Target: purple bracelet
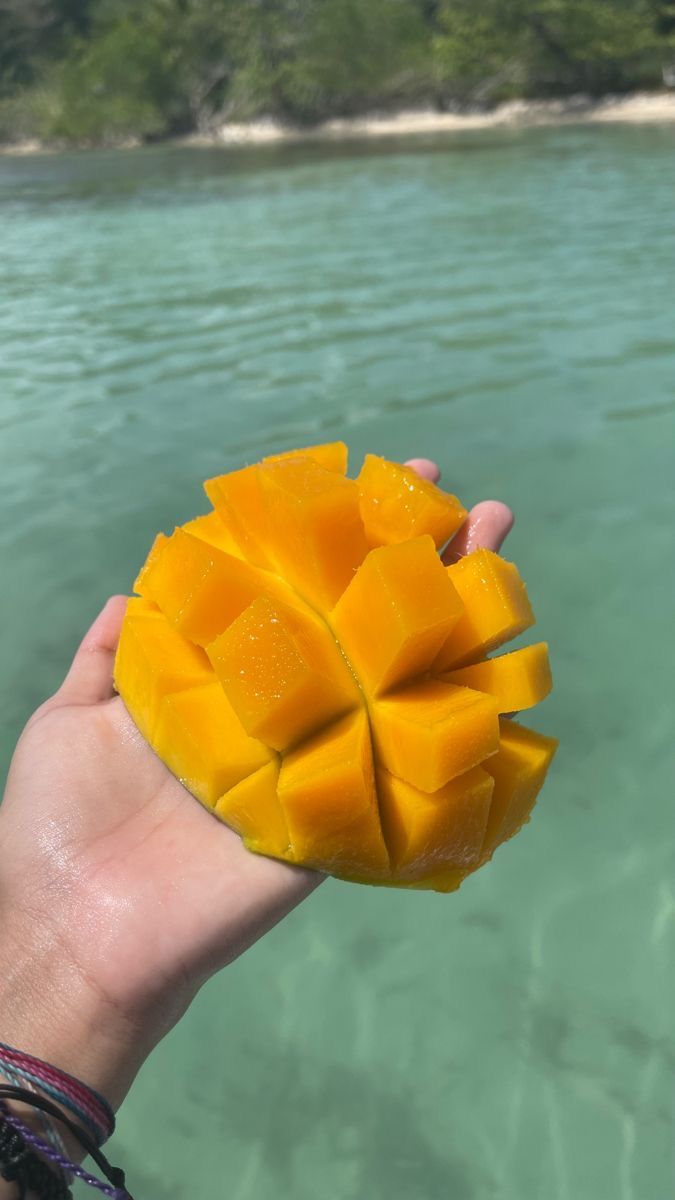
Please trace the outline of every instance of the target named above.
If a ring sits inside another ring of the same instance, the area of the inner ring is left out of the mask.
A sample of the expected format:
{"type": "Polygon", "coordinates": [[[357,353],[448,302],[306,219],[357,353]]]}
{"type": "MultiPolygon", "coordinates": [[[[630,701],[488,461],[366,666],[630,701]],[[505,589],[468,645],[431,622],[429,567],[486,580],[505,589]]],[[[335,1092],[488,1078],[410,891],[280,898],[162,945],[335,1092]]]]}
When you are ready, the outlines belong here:
{"type": "Polygon", "coordinates": [[[125,1186],[124,1173],[121,1169],[112,1167],[86,1134],[60,1112],[56,1106],[23,1089],[1,1086],[0,1091],[0,1119],[16,1131],[31,1148],[56,1166],[61,1172],[70,1174],[114,1200],[133,1200],[125,1186]],[[4,1098],[16,1099],[47,1112],[62,1122],[77,1139],[111,1181],[106,1183],[91,1174],[78,1164],[69,1159],[31,1130],[22,1120],[9,1110],[4,1098]]]}

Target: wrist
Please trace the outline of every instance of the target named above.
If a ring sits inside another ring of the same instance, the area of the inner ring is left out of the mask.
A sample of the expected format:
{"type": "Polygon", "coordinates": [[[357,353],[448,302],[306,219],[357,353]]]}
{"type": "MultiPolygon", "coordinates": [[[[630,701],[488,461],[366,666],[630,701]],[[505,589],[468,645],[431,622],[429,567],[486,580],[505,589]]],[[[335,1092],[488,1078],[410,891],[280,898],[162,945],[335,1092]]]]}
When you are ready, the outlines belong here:
{"type": "Polygon", "coordinates": [[[141,1027],[114,1008],[85,977],[77,965],[60,953],[58,944],[42,929],[22,938],[17,931],[5,931],[0,952],[0,1041],[42,1059],[74,1076],[104,1095],[114,1109],[118,1107],[151,1048],[141,1027]]]}

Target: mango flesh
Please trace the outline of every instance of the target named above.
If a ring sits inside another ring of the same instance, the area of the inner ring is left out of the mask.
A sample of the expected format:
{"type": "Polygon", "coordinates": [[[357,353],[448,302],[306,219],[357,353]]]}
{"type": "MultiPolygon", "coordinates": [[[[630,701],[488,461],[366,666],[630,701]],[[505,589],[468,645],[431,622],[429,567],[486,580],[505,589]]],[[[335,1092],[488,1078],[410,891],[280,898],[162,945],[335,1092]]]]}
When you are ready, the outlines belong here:
{"type": "Polygon", "coordinates": [[[193,519],[182,526],[183,531],[235,557],[242,557],[241,548],[216,510],[193,519]]]}
{"type": "Polygon", "coordinates": [[[192,793],[207,807],[213,807],[224,792],[270,762],[273,756],[268,746],[247,734],[217,680],[212,680],[208,684],[166,694],[160,706],[153,741],[156,752],[192,793]]]}
{"type": "Polygon", "coordinates": [[[153,601],[187,639],[205,647],[260,595],[286,598],[287,589],[277,577],[268,572],[264,572],[179,528],[158,546],[153,547],[152,561],[145,568],[139,583],[140,594],[153,601]]]}
{"type": "Polygon", "coordinates": [[[360,882],[450,893],[528,820],[557,743],[497,715],[533,705],[550,690],[550,670],[545,643],[488,659],[486,655],[532,624],[532,610],[517,569],[489,551],[477,550],[446,569],[436,552],[466,519],[460,502],[415,476],[410,470],[369,455],[357,480],[346,478],[347,451],[342,442],[279,454],[204,484],[215,510],[156,540],[135,583],[140,595],[129,601],[115,664],[115,684],[137,725],[167,766],[200,801],[241,836],[249,850],[360,882]]]}
{"type": "Polygon", "coordinates": [[[384,832],[391,858],[391,863],[399,878],[418,882],[447,869],[467,869],[477,863],[484,840],[495,780],[481,768],[475,768],[432,793],[423,791],[385,771],[378,772],[378,788],[384,832]]]}
{"type": "Polygon", "coordinates": [[[359,494],[355,482],[323,467],[313,459],[291,456],[262,464],[259,470],[260,485],[264,496],[273,555],[278,569],[303,597],[320,610],[330,609],[342,593],[368,551],[359,511],[359,494]]]}
{"type": "Polygon", "coordinates": [[[327,728],[284,758],[279,779],[279,798],[287,821],[291,841],[297,861],[333,873],[369,875],[376,879],[389,871],[389,858],[382,831],[377,798],[368,721],[365,711],[361,709],[327,728]]]}
{"type": "Polygon", "coordinates": [[[444,673],[442,677],[445,681],[487,693],[493,697],[501,714],[528,709],[543,700],[551,691],[552,681],[547,644],[539,643],[476,664],[444,673]]]}
{"type": "Polygon", "coordinates": [[[310,610],[304,611],[274,602],[263,596],[254,601],[207,649],[218,678],[248,733],[264,740],[277,751],[287,750],[314,732],[360,704],[358,688],[337,644],[324,623],[310,610]]]}
{"type": "Polygon", "coordinates": [[[247,848],[254,852],[294,861],[287,824],[278,796],[279,762],[275,759],[244,778],[220,797],[215,808],[215,813],[241,836],[247,848]]]}
{"type": "Polygon", "coordinates": [[[500,744],[498,753],[485,764],[485,769],[494,779],[493,799],[481,853],[481,861],[488,859],[498,846],[515,835],[528,820],[557,748],[557,740],[529,729],[517,722],[501,718],[500,723],[500,744]]]}
{"type": "Polygon", "coordinates": [[[499,749],[499,729],[497,705],[492,697],[484,693],[434,679],[427,679],[412,684],[374,703],[371,713],[371,723],[376,759],[390,773],[426,792],[433,793],[450,780],[483,763],[499,749]]]}
{"type": "Polygon", "coordinates": [[[205,481],[204,488],[219,517],[233,538],[239,549],[241,556],[254,565],[265,567],[270,566],[270,554],[267,545],[268,535],[265,503],[260,487],[258,465],[254,465],[205,481]]]}
{"type": "Polygon", "coordinates": [[[400,543],[424,535],[431,536],[437,548],[441,548],[466,520],[467,511],[456,497],[444,492],[434,484],[421,478],[411,468],[389,462],[378,456],[367,454],[358,479],[360,494],[360,510],[367,538],[371,546],[400,543]]]}
{"type": "Polygon", "coordinates": [[[263,465],[282,461],[300,456],[310,459],[326,469],[342,475],[346,474],[348,462],[348,449],[345,443],[339,442],[316,445],[305,448],[301,451],[295,450],[286,451],[275,455],[266,456],[262,461],[263,465]]]}
{"type": "Polygon", "coordinates": [[[436,673],[485,657],[488,653],[522,633],[534,623],[534,616],[524,584],[515,565],[506,561],[490,550],[478,549],[447,568],[447,573],[463,605],[462,617],[452,629],[434,664],[436,673]]]}
{"type": "Polygon", "coordinates": [[[186,688],[191,688],[212,682],[210,665],[203,651],[180,636],[173,626],[155,606],[141,598],[131,598],[128,603],[116,656],[114,679],[118,692],[131,698],[128,706],[137,725],[145,737],[154,746],[156,727],[161,705],[165,697],[186,688]]]}
{"type": "Polygon", "coordinates": [[[462,614],[461,604],[436,552],[432,539],[428,535],[405,543],[389,545],[371,550],[355,574],[330,615],[330,624],[348,659],[353,664],[366,695],[372,696],[383,693],[430,668],[449,632],[462,614]]]}

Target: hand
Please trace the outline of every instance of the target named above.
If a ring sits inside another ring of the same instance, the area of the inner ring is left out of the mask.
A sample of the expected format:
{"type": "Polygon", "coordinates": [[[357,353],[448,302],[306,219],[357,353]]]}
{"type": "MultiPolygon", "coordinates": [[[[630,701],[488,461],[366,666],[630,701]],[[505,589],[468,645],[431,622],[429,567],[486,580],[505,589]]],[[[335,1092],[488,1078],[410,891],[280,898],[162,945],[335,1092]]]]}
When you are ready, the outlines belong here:
{"type": "MultiPolygon", "coordinates": [[[[0,961],[0,1040],[12,1042],[82,1077],[118,1105],[146,1054],[180,1016],[204,980],[260,937],[322,882],[319,874],[247,852],[239,838],[189,796],[140,735],[112,685],[112,668],[126,597],[111,598],[85,637],[62,686],[29,720],[15,752],[0,815],[0,900],[5,924],[0,961]]],[[[447,559],[482,545],[498,550],[514,519],[506,506],[490,501],[477,505],[453,543],[447,559]]],[[[419,474],[437,481],[439,470],[426,460],[411,460],[419,474]]]]}

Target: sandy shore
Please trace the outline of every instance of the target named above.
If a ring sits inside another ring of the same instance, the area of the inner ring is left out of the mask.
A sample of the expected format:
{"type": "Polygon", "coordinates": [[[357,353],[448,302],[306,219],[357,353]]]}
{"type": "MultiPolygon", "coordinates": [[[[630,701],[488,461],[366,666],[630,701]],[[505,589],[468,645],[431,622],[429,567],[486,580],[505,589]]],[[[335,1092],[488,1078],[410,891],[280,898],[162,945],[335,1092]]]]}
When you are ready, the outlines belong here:
{"type": "MultiPolygon", "coordinates": [[[[290,126],[270,118],[244,123],[228,123],[209,133],[197,133],[172,141],[173,145],[194,146],[251,146],[277,143],[399,137],[422,134],[452,133],[475,130],[575,124],[646,123],[675,123],[675,91],[606,97],[599,101],[580,96],[554,101],[514,101],[503,104],[492,110],[458,113],[442,113],[432,110],[414,110],[385,115],[373,114],[354,118],[334,119],[311,128],[290,126]]],[[[1,145],[0,154],[29,154],[55,151],[61,147],[45,146],[35,141],[1,145]]],[[[130,139],[121,148],[132,148],[142,143],[130,139]]]]}
{"type": "Polygon", "coordinates": [[[183,142],[195,145],[253,145],[292,141],[321,141],[444,133],[486,129],[570,124],[621,123],[654,123],[675,122],[675,93],[637,93],[626,97],[608,97],[600,101],[593,101],[581,96],[558,101],[515,101],[503,104],[493,110],[470,113],[441,113],[434,111],[405,111],[389,115],[373,115],[347,119],[335,119],[309,129],[298,129],[270,119],[241,124],[225,124],[212,135],[192,135],[183,142]]]}

